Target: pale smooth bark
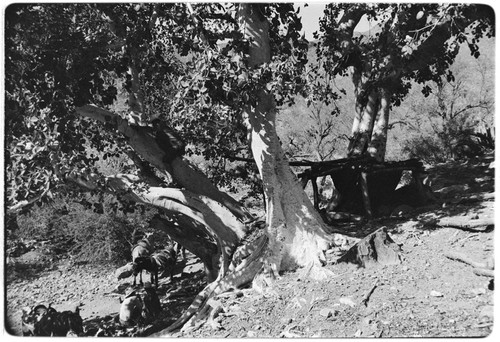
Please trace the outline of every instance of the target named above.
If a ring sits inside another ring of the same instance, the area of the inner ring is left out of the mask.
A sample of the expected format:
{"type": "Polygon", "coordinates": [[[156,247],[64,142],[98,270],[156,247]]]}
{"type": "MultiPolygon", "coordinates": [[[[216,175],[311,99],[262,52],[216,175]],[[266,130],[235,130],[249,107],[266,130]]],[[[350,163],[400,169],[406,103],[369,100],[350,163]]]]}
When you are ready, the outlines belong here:
{"type": "Polygon", "coordinates": [[[387,143],[388,127],[389,123],[390,103],[390,92],[385,89],[380,89],[379,109],[377,119],[373,129],[372,136],[367,150],[367,154],[375,159],[380,162],[383,162],[385,158],[386,147],[387,143]]]}
{"type": "Polygon", "coordinates": [[[101,189],[113,193],[119,193],[124,197],[137,203],[141,203],[158,208],[168,216],[175,217],[181,216],[181,221],[185,224],[190,226],[185,229],[192,231],[200,231],[195,235],[186,236],[183,244],[195,254],[201,256],[207,256],[202,249],[199,254],[195,246],[200,244],[207,245],[205,235],[217,242],[217,253],[207,259],[203,260],[208,270],[209,280],[214,280],[213,276],[228,269],[230,261],[229,256],[233,254],[246,234],[247,227],[235,217],[228,209],[209,198],[183,189],[155,187],[147,187],[135,184],[141,180],[137,176],[121,174],[107,177],[103,179],[96,174],[83,175],[72,172],[65,173],[63,169],[60,174],[65,176],[67,180],[77,184],[82,187],[91,190],[101,189]],[[189,239],[200,240],[189,243],[189,239]],[[101,188],[103,183],[106,188],[101,188]],[[190,220],[182,219],[183,216],[190,220]]]}
{"type": "MultiPolygon", "coordinates": [[[[324,259],[323,252],[326,246],[327,240],[322,220],[291,170],[286,159],[277,134],[275,125],[276,109],[272,94],[263,88],[258,94],[257,104],[254,108],[250,106],[244,109],[244,115],[247,119],[248,127],[253,155],[263,182],[266,205],[266,216],[267,229],[266,234],[269,240],[269,247],[263,252],[265,257],[264,268],[260,274],[266,278],[276,276],[280,270],[291,269],[311,264],[320,265],[320,260],[324,259]]],[[[259,7],[251,4],[240,4],[238,14],[240,27],[244,36],[250,43],[248,65],[254,67],[270,61],[269,28],[268,22],[259,12],[259,7]]]]}
{"type": "Polygon", "coordinates": [[[360,156],[365,154],[369,143],[371,139],[376,115],[378,111],[379,100],[378,95],[375,91],[371,92],[366,100],[362,100],[360,94],[362,87],[361,81],[355,82],[356,106],[356,112],[351,133],[351,136],[348,151],[348,156],[360,156]]]}
{"type": "Polygon", "coordinates": [[[131,148],[145,160],[155,167],[161,172],[167,173],[178,183],[187,190],[209,197],[225,206],[239,219],[244,222],[252,221],[253,217],[245,208],[229,195],[221,191],[198,169],[188,161],[181,157],[175,158],[168,163],[165,161],[172,159],[167,157],[167,152],[158,143],[153,132],[151,127],[130,125],[128,121],[122,118],[117,114],[98,107],[93,105],[86,105],[76,108],[77,114],[105,123],[111,123],[121,133],[126,137],[131,148]]]}

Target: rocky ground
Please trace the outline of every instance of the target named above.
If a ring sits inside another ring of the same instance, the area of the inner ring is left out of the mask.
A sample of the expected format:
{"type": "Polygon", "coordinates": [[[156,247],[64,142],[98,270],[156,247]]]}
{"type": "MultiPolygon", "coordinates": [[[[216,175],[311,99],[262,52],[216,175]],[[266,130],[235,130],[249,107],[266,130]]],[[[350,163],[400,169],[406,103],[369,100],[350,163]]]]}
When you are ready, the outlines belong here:
{"type": "MultiPolygon", "coordinates": [[[[480,337],[489,335],[493,328],[493,303],[494,287],[492,278],[475,274],[474,266],[449,257],[458,253],[480,263],[485,263],[494,256],[494,230],[491,224],[475,227],[471,223],[491,220],[494,215],[494,177],[493,156],[465,163],[449,163],[429,168],[438,204],[408,213],[403,217],[378,220],[357,227],[361,230],[372,231],[384,227],[401,249],[402,262],[396,265],[361,268],[350,264],[336,264],[338,250],[329,250],[327,269],[334,273],[327,281],[314,281],[301,277],[299,272],[282,274],[273,291],[260,294],[250,289],[241,289],[216,298],[223,311],[210,323],[193,330],[173,333],[174,337],[256,337],[480,337]],[[469,223],[470,227],[454,228],[443,224],[450,221],[469,223]]],[[[61,262],[49,270],[29,270],[30,263],[43,257],[42,251],[32,251],[8,262],[6,277],[6,327],[11,334],[20,335],[21,307],[40,303],[52,303],[57,310],[68,309],[76,303],[81,305],[81,312],[88,334],[94,333],[99,325],[112,324],[120,306],[119,301],[132,279],[116,280],[113,267],[82,265],[61,262]]],[[[168,326],[184,311],[205,284],[200,261],[191,255],[182,274],[178,273],[172,283],[167,279],[160,279],[159,291],[163,311],[158,324],[148,334],[168,326]]],[[[349,245],[353,245],[358,239],[348,238],[349,245]]]]}

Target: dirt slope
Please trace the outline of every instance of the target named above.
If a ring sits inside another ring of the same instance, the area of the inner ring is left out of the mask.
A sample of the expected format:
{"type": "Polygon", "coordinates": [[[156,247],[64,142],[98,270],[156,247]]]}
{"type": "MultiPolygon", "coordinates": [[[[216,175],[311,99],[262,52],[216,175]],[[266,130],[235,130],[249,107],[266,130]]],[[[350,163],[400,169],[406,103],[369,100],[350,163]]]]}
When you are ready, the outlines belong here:
{"type": "MultiPolygon", "coordinates": [[[[439,197],[439,204],[411,213],[406,217],[380,220],[356,227],[361,230],[372,231],[385,226],[395,242],[401,246],[402,263],[398,265],[361,268],[347,264],[334,264],[340,250],[329,250],[327,268],[336,274],[326,281],[318,282],[300,278],[299,272],[282,274],[273,291],[261,294],[247,288],[218,297],[224,311],[213,322],[193,331],[177,332],[172,336],[193,337],[402,337],[468,337],[487,336],[493,329],[493,290],[490,278],[476,275],[472,266],[445,256],[448,252],[458,252],[478,262],[483,262],[494,255],[494,230],[490,227],[482,232],[438,226],[437,221],[445,217],[470,222],[494,217],[494,199],[491,195],[494,185],[494,168],[489,167],[493,160],[492,157],[464,164],[454,163],[439,165],[429,170],[434,181],[433,189],[439,197]]],[[[30,278],[6,278],[6,325],[11,333],[20,335],[20,308],[40,302],[53,305],[58,310],[67,309],[76,302],[82,304],[81,313],[89,335],[103,322],[111,322],[119,309],[119,296],[123,294],[130,279],[119,281],[114,278],[113,268],[60,264],[54,270],[41,272],[30,278]]],[[[159,291],[163,308],[161,328],[173,322],[191,302],[196,294],[205,284],[200,262],[191,256],[184,275],[177,274],[174,284],[165,279],[160,279],[159,291]]],[[[353,245],[358,239],[348,238],[348,244],[353,245]]]]}

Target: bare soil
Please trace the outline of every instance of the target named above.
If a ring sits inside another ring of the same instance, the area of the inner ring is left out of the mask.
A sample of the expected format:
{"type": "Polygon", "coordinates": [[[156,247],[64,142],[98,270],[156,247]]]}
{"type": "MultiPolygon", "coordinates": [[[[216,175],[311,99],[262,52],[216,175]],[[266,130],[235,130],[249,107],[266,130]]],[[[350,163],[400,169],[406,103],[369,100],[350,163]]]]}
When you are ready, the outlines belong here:
{"type": "MultiPolygon", "coordinates": [[[[438,220],[447,217],[467,222],[494,217],[494,179],[493,156],[463,163],[454,162],[435,166],[428,170],[439,202],[429,207],[414,210],[403,217],[384,218],[349,227],[350,236],[362,236],[384,227],[401,249],[402,262],[396,265],[361,268],[351,264],[335,264],[339,256],[358,241],[359,237],[347,237],[347,245],[329,250],[326,268],[335,274],[326,281],[314,281],[301,277],[301,271],[282,274],[271,291],[261,294],[249,288],[228,293],[216,298],[224,309],[213,322],[190,331],[172,333],[176,337],[227,337],[231,338],[246,337],[260,338],[274,337],[481,337],[489,335],[493,328],[493,280],[488,277],[476,275],[473,266],[444,256],[449,252],[460,253],[477,262],[485,262],[494,254],[494,230],[491,226],[482,231],[443,227],[437,224],[438,220]]],[[[166,278],[161,278],[158,290],[162,306],[162,315],[155,325],[141,331],[116,327],[114,319],[120,308],[119,297],[123,296],[132,279],[118,281],[114,275],[115,267],[109,266],[75,265],[68,262],[61,262],[49,270],[19,272],[6,275],[6,329],[12,335],[20,335],[21,308],[39,303],[52,303],[57,310],[69,309],[74,303],[81,304],[81,312],[88,336],[95,334],[98,327],[108,327],[114,336],[148,335],[167,327],[190,305],[196,295],[206,284],[201,262],[189,253],[189,259],[183,273],[178,273],[172,283],[166,278]]],[[[43,257],[43,253],[32,251],[16,259],[17,269],[43,257]]]]}

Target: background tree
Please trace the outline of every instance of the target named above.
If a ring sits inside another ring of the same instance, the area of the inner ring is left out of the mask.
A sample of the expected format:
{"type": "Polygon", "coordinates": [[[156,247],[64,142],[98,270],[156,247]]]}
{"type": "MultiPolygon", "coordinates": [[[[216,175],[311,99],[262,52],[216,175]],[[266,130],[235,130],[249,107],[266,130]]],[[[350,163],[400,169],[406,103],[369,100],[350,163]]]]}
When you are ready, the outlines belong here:
{"type": "MultiPolygon", "coordinates": [[[[494,33],[494,12],[490,6],[471,4],[355,4],[328,4],[325,10],[325,15],[320,22],[320,33],[317,51],[318,57],[325,59],[324,70],[334,75],[344,75],[349,72],[353,81],[356,101],[354,121],[348,154],[352,156],[365,154],[382,161],[385,155],[390,107],[399,105],[411,87],[412,81],[420,83],[433,82],[441,84],[443,75],[448,80],[454,79],[450,67],[459,51],[460,45],[467,41],[471,52],[475,57],[479,56],[477,41],[484,36],[491,37],[494,33]],[[355,35],[354,30],[363,17],[377,22],[378,29],[368,35],[355,35]]],[[[426,84],[421,91],[427,96],[432,89],[426,84]]]]}

